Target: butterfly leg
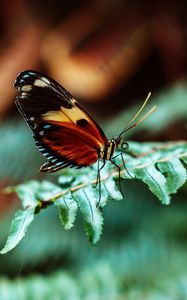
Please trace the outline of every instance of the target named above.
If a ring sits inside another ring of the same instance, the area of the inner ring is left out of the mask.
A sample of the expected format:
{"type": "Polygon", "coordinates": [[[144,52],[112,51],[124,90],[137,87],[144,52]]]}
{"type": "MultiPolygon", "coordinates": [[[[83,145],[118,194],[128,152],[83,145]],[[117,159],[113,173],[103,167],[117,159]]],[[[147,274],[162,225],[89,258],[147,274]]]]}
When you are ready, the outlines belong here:
{"type": "MultiPolygon", "coordinates": [[[[121,180],[121,176],[120,171],[121,173],[121,168],[111,159],[110,158],[110,162],[117,167],[118,171],[119,176],[118,174],[119,186],[119,188],[122,195],[124,198],[123,190],[122,192],[121,180]]],[[[114,158],[113,156],[113,159],[120,155],[119,153],[118,156],[117,154],[114,158]]]]}
{"type": "MultiPolygon", "coordinates": [[[[119,153],[115,156],[112,158],[114,159],[119,156],[121,156],[121,161],[122,159],[123,166],[130,178],[131,177],[133,180],[134,178],[129,172],[125,164],[125,163],[122,152],[121,152],[119,153]]],[[[126,143],[127,147],[125,148],[127,149],[129,145],[126,143]]]]}
{"type": "Polygon", "coordinates": [[[129,173],[129,172],[125,164],[125,163],[122,152],[120,152],[119,154],[121,157],[121,161],[122,159],[123,166],[129,176],[133,179],[135,178],[129,173]]]}
{"type": "Polygon", "coordinates": [[[99,160],[98,158],[97,165],[97,175],[96,182],[94,186],[94,188],[96,188],[98,184],[99,180],[99,175],[100,177],[99,172],[99,160]]]}
{"type": "MultiPolygon", "coordinates": [[[[117,155],[121,155],[121,159],[123,164],[123,166],[127,173],[132,179],[133,177],[129,172],[125,164],[122,152],[121,152],[117,155]]],[[[123,142],[122,146],[121,146],[123,150],[127,150],[129,148],[129,144],[127,142],[123,142]]]]}
{"type": "Polygon", "coordinates": [[[104,161],[101,167],[99,167],[99,159],[98,161],[98,167],[97,176],[96,183],[94,187],[96,188],[98,184],[99,186],[99,199],[97,203],[97,208],[99,206],[101,198],[101,183],[100,172],[105,165],[106,162],[104,161]]]}
{"type": "Polygon", "coordinates": [[[98,162],[98,168],[97,175],[96,184],[94,186],[95,189],[99,183],[100,185],[100,172],[105,165],[106,162],[104,161],[102,166],[100,168],[99,165],[99,159],[98,162]]]}

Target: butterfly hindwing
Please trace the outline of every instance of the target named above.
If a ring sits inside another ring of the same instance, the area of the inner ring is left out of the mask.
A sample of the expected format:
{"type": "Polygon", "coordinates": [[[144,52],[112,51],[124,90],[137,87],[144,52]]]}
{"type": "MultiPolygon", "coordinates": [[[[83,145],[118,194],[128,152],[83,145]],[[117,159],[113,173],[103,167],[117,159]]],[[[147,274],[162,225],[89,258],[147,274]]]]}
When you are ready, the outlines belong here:
{"type": "Polygon", "coordinates": [[[65,89],[52,79],[34,71],[24,71],[18,75],[14,86],[19,90],[19,94],[16,99],[17,106],[31,128],[33,132],[34,139],[38,148],[43,155],[47,158],[49,162],[42,166],[41,171],[53,172],[64,167],[84,167],[93,163],[98,159],[98,153],[107,141],[107,139],[102,130],[90,116],[83,110],[75,99],[65,89]]]}
{"type": "Polygon", "coordinates": [[[40,130],[33,130],[34,134],[34,138],[37,146],[41,153],[52,163],[57,167],[63,168],[68,167],[75,167],[79,168],[81,167],[85,167],[92,164],[97,161],[98,157],[99,149],[100,149],[96,139],[87,133],[83,130],[79,129],[76,125],[64,123],[64,124],[61,123],[49,124],[45,124],[40,127],[40,130]]]}

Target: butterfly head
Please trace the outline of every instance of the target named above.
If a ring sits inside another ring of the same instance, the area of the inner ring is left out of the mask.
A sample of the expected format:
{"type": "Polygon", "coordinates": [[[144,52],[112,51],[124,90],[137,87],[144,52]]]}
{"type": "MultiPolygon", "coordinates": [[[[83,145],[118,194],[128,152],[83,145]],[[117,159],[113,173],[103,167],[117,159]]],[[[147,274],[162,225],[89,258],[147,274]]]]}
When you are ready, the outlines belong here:
{"type": "Polygon", "coordinates": [[[122,136],[121,138],[118,134],[118,136],[114,138],[114,142],[115,141],[117,148],[122,142],[122,136]]]}
{"type": "Polygon", "coordinates": [[[129,146],[127,142],[125,142],[123,138],[119,135],[118,136],[114,138],[114,140],[116,144],[116,148],[120,147],[119,146],[124,150],[126,150],[129,146]]]}

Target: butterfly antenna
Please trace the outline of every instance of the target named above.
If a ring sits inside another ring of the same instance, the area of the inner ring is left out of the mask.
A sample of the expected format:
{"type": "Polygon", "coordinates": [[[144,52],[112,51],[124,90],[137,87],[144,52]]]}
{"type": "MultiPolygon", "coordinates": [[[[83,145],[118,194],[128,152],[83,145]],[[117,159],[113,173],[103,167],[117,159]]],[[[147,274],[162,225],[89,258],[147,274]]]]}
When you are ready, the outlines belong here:
{"type": "Polygon", "coordinates": [[[132,119],[128,122],[127,126],[131,124],[129,123],[131,123],[136,119],[143,109],[147,103],[151,96],[151,92],[149,92],[148,95],[145,100],[143,104],[140,109],[132,119]]]}
{"type": "Polygon", "coordinates": [[[131,126],[127,126],[120,134],[119,137],[121,137],[124,133],[130,129],[131,129],[136,126],[143,122],[146,118],[154,112],[157,108],[156,106],[152,107],[141,119],[134,123],[135,124],[130,125],[139,115],[140,114],[147,103],[151,96],[151,92],[149,92],[148,95],[145,100],[143,104],[140,109],[135,115],[129,122],[130,123],[126,124],[131,126]]]}

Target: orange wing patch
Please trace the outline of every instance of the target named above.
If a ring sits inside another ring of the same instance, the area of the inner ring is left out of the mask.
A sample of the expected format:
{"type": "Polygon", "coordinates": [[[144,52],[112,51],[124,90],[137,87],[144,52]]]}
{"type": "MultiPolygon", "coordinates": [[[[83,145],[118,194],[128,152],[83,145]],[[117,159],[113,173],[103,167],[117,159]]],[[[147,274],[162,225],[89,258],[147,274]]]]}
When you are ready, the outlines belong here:
{"type": "Polygon", "coordinates": [[[94,120],[89,116],[89,114],[84,111],[78,104],[75,99],[70,100],[72,101],[73,106],[70,108],[66,108],[62,106],[60,108],[58,111],[49,111],[42,115],[42,117],[43,121],[52,122],[63,122],[72,123],[83,129],[88,133],[91,135],[93,135],[97,138],[99,142],[103,144],[103,143],[107,142],[107,139],[100,127],[98,127],[94,120]]]}

